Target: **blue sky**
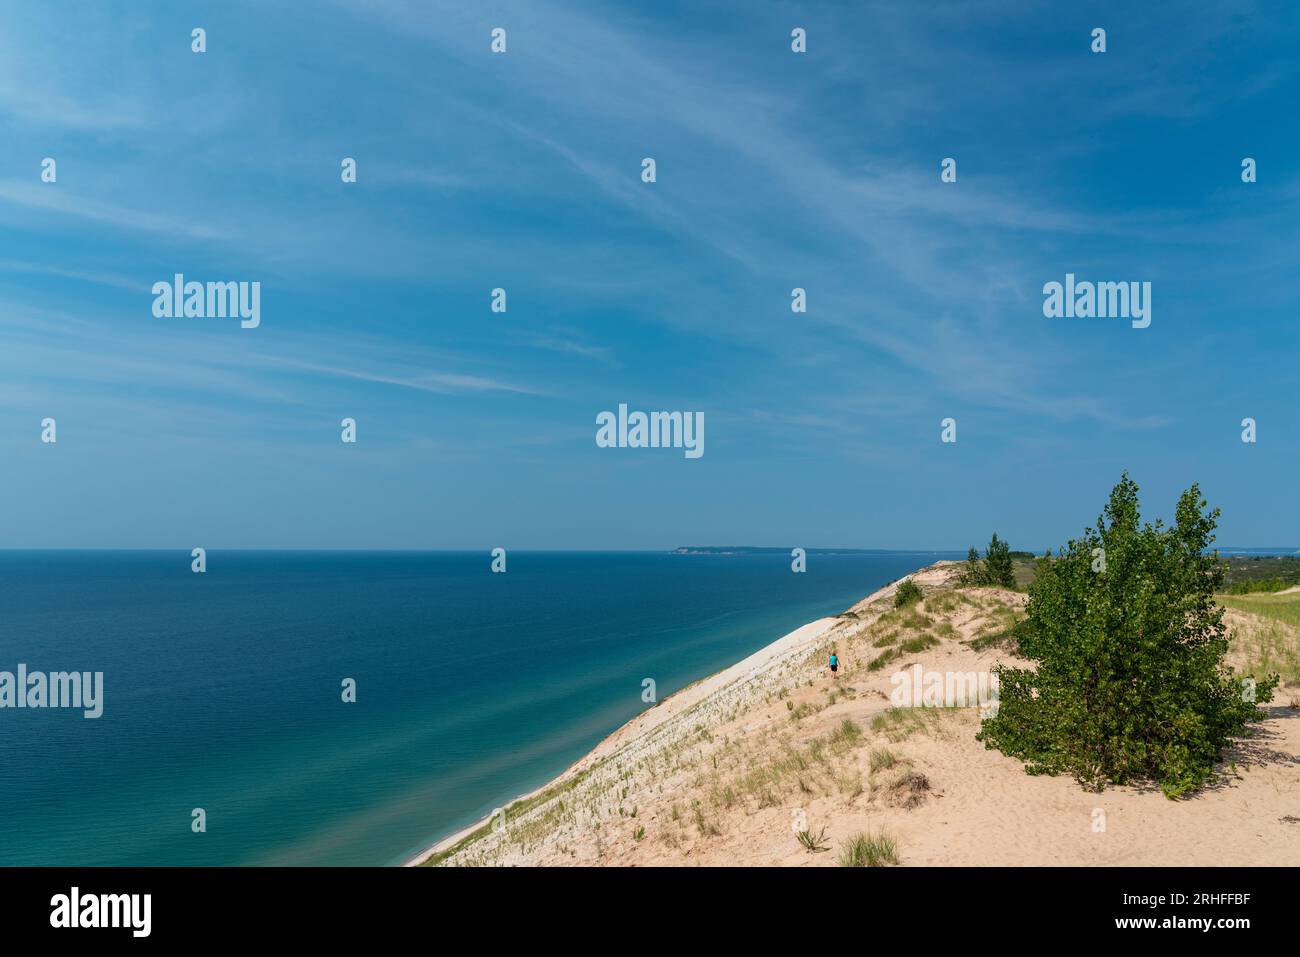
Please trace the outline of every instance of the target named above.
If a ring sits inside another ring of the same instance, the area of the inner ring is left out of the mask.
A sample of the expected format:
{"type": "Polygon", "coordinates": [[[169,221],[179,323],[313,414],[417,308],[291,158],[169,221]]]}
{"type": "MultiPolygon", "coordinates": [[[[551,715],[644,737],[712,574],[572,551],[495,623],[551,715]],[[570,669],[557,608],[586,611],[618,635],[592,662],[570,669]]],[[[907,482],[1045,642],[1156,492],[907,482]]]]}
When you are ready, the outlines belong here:
{"type": "Polygon", "coordinates": [[[473,3],[376,0],[364,3],[135,3],[127,18],[98,3],[8,6],[0,36],[0,547],[656,548],[715,543],[960,549],[997,531],[1020,548],[1056,547],[1094,518],[1124,468],[1140,483],[1149,517],[1169,514],[1178,491],[1196,480],[1223,511],[1220,544],[1300,546],[1296,281],[1300,274],[1299,8],[1285,4],[1174,5],[1002,3],[473,3]],[[262,324],[153,317],[151,286],[178,271],[195,280],[260,280],[262,324]],[[595,416],[618,405],[704,412],[707,453],[596,447],[595,416]],[[1083,279],[1151,281],[1153,322],[1044,318],[1042,286],[1070,271],[1083,279]],[[358,420],[357,445],[338,440],[343,416],[358,420]],[[489,52],[491,27],[507,29],[508,53],[489,52]],[[57,445],[39,442],[44,417],[58,419],[57,445]],[[358,183],[340,182],[342,157],[357,158],[358,183]],[[808,54],[790,52],[793,27],[807,28],[808,54]],[[808,313],[790,312],[793,287],[808,289],[808,313]],[[508,290],[508,313],[489,311],[492,288],[508,290]],[[206,28],[208,53],[190,52],[191,28],[206,28]],[[942,158],[957,158],[958,182],[940,183],[942,158]],[[940,443],[942,418],[958,420],[958,442],[940,443]],[[1242,184],[1240,162],[1257,159],[1259,182],[1242,184]],[[1258,420],[1258,443],[1240,441],[1245,416],[1258,420]],[[56,184],[39,180],[45,156],[58,160],[56,184]],[[644,156],[656,158],[658,182],[640,182],[644,156]],[[1107,53],[1089,51],[1095,26],[1107,29],[1107,53]]]}

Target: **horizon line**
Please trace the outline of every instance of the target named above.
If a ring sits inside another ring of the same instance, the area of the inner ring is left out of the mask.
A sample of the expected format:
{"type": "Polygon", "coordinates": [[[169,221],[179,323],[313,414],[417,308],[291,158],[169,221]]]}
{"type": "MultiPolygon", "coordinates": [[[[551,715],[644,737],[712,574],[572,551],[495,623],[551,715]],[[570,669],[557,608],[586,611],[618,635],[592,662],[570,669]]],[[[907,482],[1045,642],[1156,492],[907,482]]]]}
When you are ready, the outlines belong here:
{"type": "MultiPolygon", "coordinates": [[[[0,546],[0,553],[29,552],[152,552],[191,551],[197,547],[203,547],[206,551],[277,552],[349,552],[426,554],[433,553],[474,554],[503,546],[508,552],[531,553],[673,553],[683,550],[696,551],[758,551],[777,552],[798,547],[808,552],[906,553],[911,554],[966,553],[971,546],[954,547],[908,548],[841,546],[754,546],[750,545],[647,547],[642,546],[621,548],[581,546],[573,547],[512,547],[498,545],[472,548],[458,547],[312,546],[229,546],[90,546],[0,546]]],[[[1218,546],[1210,550],[1221,552],[1256,552],[1261,557],[1272,555],[1283,557],[1300,553],[1300,546],[1233,546],[1218,546]]],[[[1038,556],[1037,549],[1011,548],[1011,552],[1029,552],[1038,556]]]]}

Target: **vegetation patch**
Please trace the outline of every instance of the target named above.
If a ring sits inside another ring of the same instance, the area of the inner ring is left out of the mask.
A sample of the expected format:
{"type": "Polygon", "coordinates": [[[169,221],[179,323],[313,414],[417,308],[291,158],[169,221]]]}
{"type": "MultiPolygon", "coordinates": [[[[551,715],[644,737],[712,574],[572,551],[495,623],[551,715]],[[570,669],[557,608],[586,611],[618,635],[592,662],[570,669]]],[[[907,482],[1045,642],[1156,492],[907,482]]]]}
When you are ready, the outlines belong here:
{"type": "Polygon", "coordinates": [[[870,755],[870,769],[872,773],[882,770],[886,770],[894,768],[899,762],[899,758],[897,754],[888,748],[873,750],[870,755]]]}
{"type": "MultiPolygon", "coordinates": [[[[504,826],[508,827],[511,819],[516,818],[573,790],[590,776],[604,762],[600,762],[564,781],[558,783],[532,796],[513,802],[503,810],[504,826]]],[[[437,866],[468,848],[491,833],[495,825],[495,820],[490,820],[473,831],[443,851],[431,856],[422,862],[420,866],[437,866]]],[[[559,812],[563,814],[563,802],[559,802],[559,812]]]]}
{"type": "Polygon", "coordinates": [[[1020,642],[1028,626],[1026,619],[1017,618],[1013,613],[1009,623],[1004,619],[982,628],[978,636],[965,643],[977,652],[993,648],[1001,649],[1018,656],[1020,652],[1020,642]]]}
{"type": "Polygon", "coordinates": [[[901,608],[919,602],[923,597],[920,587],[909,577],[903,581],[897,589],[894,598],[894,607],[901,608]]]}
{"type": "Polygon", "coordinates": [[[967,561],[960,580],[961,584],[969,586],[992,586],[1015,589],[1017,585],[1013,559],[1008,545],[994,533],[985,553],[985,557],[981,561],[977,549],[972,546],[968,551],[967,561]]]}
{"type": "Polygon", "coordinates": [[[898,864],[897,847],[895,839],[885,831],[857,833],[843,843],[839,859],[839,865],[847,867],[878,867],[898,864]]]}
{"type": "Polygon", "coordinates": [[[965,606],[974,604],[973,599],[961,591],[949,588],[933,593],[924,600],[924,611],[933,614],[949,614],[965,606]]]}
{"type": "Polygon", "coordinates": [[[869,671],[878,671],[891,662],[906,655],[918,653],[940,644],[939,639],[929,634],[923,634],[908,639],[885,651],[871,660],[867,666],[869,671]]]}
{"type": "Polygon", "coordinates": [[[1300,684],[1300,631],[1278,621],[1261,617],[1245,625],[1239,625],[1234,628],[1231,644],[1231,650],[1235,660],[1243,663],[1245,672],[1256,674],[1277,674],[1284,681],[1290,684],[1300,684]]]}
{"type": "Polygon", "coordinates": [[[862,790],[860,778],[841,765],[841,760],[862,743],[863,730],[847,717],[829,734],[811,739],[802,746],[786,743],[773,754],[761,755],[747,753],[739,756],[738,761],[746,769],[726,785],[715,785],[710,793],[714,805],[729,807],[744,797],[760,808],[778,806],[783,796],[795,790],[805,794],[841,792],[854,796],[862,790]]]}
{"type": "Polygon", "coordinates": [[[1208,552],[1219,511],[1208,511],[1196,484],[1179,497],[1174,525],[1139,524],[1138,488],[1126,474],[1114,488],[1097,528],[1088,528],[1053,560],[1042,561],[1028,601],[1028,624],[1019,637],[1020,654],[1038,664],[1035,670],[998,667],[1000,694],[998,713],[985,720],[977,737],[987,746],[1024,761],[1028,774],[1071,774],[1083,787],[1100,791],[1108,784],[1152,780],[1171,798],[1186,794],[1211,780],[1223,749],[1263,715],[1257,704],[1270,701],[1279,676],[1257,675],[1249,687],[1223,663],[1229,640],[1213,593],[1223,585],[1223,565],[1208,552]]]}
{"type": "Polygon", "coordinates": [[[809,830],[798,831],[796,835],[798,841],[809,854],[829,850],[829,845],[824,844],[827,827],[823,827],[815,834],[809,830]]]}
{"type": "Polygon", "coordinates": [[[1300,556],[1228,556],[1222,560],[1226,590],[1229,594],[1248,594],[1258,590],[1269,591],[1282,590],[1276,586],[1290,587],[1300,585],[1300,556]]]}
{"type": "Polygon", "coordinates": [[[873,716],[870,726],[871,732],[884,734],[893,744],[906,739],[918,732],[928,732],[937,728],[945,713],[952,709],[899,707],[889,709],[873,716]]]}
{"type": "Polygon", "coordinates": [[[926,775],[908,768],[901,773],[886,787],[887,801],[892,806],[910,810],[924,803],[930,789],[930,784],[926,775]]]}
{"type": "Polygon", "coordinates": [[[1247,596],[1220,596],[1219,601],[1225,606],[1273,620],[1300,630],[1300,593],[1287,595],[1274,595],[1254,594],[1247,596]]]}

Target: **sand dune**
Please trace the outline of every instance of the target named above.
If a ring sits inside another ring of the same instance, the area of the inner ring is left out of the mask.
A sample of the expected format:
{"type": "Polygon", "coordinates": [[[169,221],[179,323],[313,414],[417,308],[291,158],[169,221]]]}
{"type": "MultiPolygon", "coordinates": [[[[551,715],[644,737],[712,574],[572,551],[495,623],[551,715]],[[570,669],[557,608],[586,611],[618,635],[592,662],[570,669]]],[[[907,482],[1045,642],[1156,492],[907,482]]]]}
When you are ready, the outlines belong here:
{"type": "MultiPolygon", "coordinates": [[[[448,839],[413,861],[457,865],[835,865],[844,842],[861,831],[892,835],[901,865],[1046,864],[1293,865],[1300,857],[1300,686],[1284,686],[1270,706],[1256,736],[1230,749],[1220,781],[1185,800],[1171,801],[1151,787],[1112,787],[1096,795],[1065,777],[1030,777],[1020,763],[976,742],[979,707],[893,708],[894,675],[914,667],[946,674],[981,674],[998,661],[1015,661],[995,640],[1023,609],[1025,595],[995,588],[954,589],[959,566],[945,561],[912,576],[927,594],[920,606],[897,612],[891,607],[895,585],[882,589],[839,616],[809,623],[743,661],[672,696],[625,725],[552,783],[511,806],[496,827],[486,821],[448,839]],[[830,677],[824,661],[834,646],[844,666],[838,678],[830,677]],[[808,831],[825,850],[809,851],[795,837],[797,829],[808,831]],[[881,656],[894,656],[873,671],[870,663],[881,656]]],[[[1236,629],[1252,628],[1251,616],[1232,611],[1228,622],[1236,629]]]]}

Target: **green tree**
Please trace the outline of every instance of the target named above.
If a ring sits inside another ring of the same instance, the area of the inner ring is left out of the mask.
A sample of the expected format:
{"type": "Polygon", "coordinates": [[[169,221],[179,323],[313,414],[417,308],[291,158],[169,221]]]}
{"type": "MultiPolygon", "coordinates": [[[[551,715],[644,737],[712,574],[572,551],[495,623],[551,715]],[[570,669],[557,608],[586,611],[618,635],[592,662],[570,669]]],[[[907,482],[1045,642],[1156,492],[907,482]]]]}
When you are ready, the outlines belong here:
{"type": "Polygon", "coordinates": [[[966,568],[961,577],[961,584],[977,586],[985,584],[986,580],[983,566],[976,548],[973,546],[969,548],[966,563],[966,568]]]}
{"type": "Polygon", "coordinates": [[[1000,694],[997,714],[985,721],[978,737],[987,747],[1024,760],[1029,774],[1070,772],[1082,785],[1100,791],[1108,784],[1152,779],[1172,798],[1208,782],[1223,748],[1261,716],[1255,703],[1271,701],[1278,675],[1256,681],[1236,675],[1222,663],[1228,646],[1222,612],[1212,597],[1224,578],[1217,557],[1207,552],[1220,511],[1207,512],[1197,484],[1180,495],[1174,526],[1139,524],[1138,488],[1125,473],[1111,494],[1103,516],[1053,560],[1041,561],[1029,598],[1028,619],[1019,638],[1021,654],[1037,663],[1036,670],[999,667],[1000,694]]]}
{"type": "Polygon", "coordinates": [[[1015,580],[1013,564],[1007,543],[999,539],[995,532],[986,551],[984,564],[986,584],[1014,589],[1015,585],[1015,580]]]}

